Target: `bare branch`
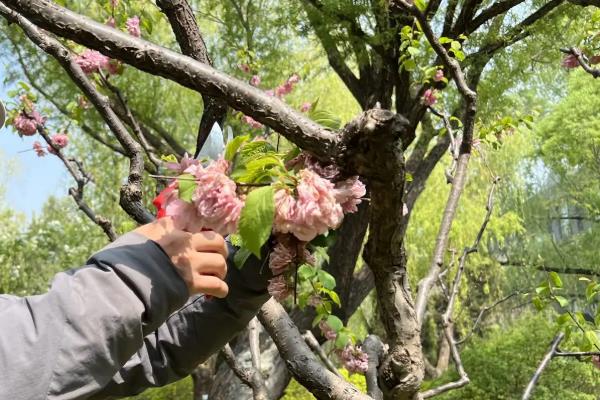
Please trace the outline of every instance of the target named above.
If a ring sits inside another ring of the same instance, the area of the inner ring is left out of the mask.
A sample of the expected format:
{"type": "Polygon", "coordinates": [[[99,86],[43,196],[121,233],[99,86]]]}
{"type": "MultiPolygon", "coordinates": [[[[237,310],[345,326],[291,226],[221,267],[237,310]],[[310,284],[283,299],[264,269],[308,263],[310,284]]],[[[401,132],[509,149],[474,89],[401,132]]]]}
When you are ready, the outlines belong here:
{"type": "Polygon", "coordinates": [[[112,223],[106,218],[95,214],[93,210],[89,206],[83,199],[85,185],[92,179],[89,176],[84,170],[82,164],[78,161],[74,159],[67,159],[63,154],[61,149],[53,143],[44,126],[38,124],[37,131],[42,137],[55,154],[63,163],[70,174],[74,179],[76,183],[76,187],[69,188],[69,194],[74,200],[80,210],[94,223],[100,226],[111,242],[117,239],[117,235],[113,228],[112,223]]]}
{"type": "Polygon", "coordinates": [[[306,343],[313,352],[318,355],[318,356],[326,367],[330,371],[341,378],[343,377],[324,351],[315,337],[311,330],[308,330],[302,335],[306,343]]]}
{"type": "Polygon", "coordinates": [[[475,31],[482,25],[486,23],[491,20],[497,16],[502,14],[508,11],[512,8],[524,2],[524,0],[501,0],[494,3],[487,8],[483,10],[473,19],[467,24],[465,29],[464,34],[468,35],[475,31]]]}
{"type": "Polygon", "coordinates": [[[226,344],[221,352],[226,362],[235,374],[243,383],[251,388],[253,392],[253,400],[269,400],[269,398],[265,382],[259,371],[253,368],[251,369],[245,368],[239,364],[234,353],[229,344],[226,344]]]}
{"type": "Polygon", "coordinates": [[[297,329],[281,305],[275,299],[271,299],[264,304],[259,313],[258,317],[261,322],[276,344],[281,356],[285,360],[289,370],[296,379],[300,383],[308,389],[319,399],[332,400],[370,400],[369,396],[363,394],[355,387],[328,370],[319,363],[307,345],[297,329]]]}
{"type": "Polygon", "coordinates": [[[261,366],[259,332],[259,323],[256,317],[255,317],[250,320],[247,328],[248,330],[248,334],[249,346],[252,359],[252,363],[253,367],[256,371],[261,371],[261,366]]]}
{"type": "Polygon", "coordinates": [[[97,109],[126,151],[130,161],[129,175],[127,184],[123,185],[120,192],[120,203],[123,209],[139,223],[147,223],[155,219],[144,207],[141,201],[142,197],[142,184],[144,165],[142,151],[138,143],[132,139],[121,121],[112,110],[106,97],[101,95],[78,65],[72,58],[71,52],[59,42],[45,33],[19,14],[0,3],[0,13],[9,20],[18,24],[29,38],[39,47],[57,60],[74,82],[84,93],[97,109]]]}
{"type": "Polygon", "coordinates": [[[362,348],[368,356],[368,369],[365,375],[367,390],[367,394],[375,400],[383,400],[383,393],[379,387],[377,371],[381,361],[383,358],[385,353],[383,344],[379,337],[375,335],[370,335],[362,342],[362,348]]]}
{"type": "Polygon", "coordinates": [[[551,344],[549,351],[545,355],[539,365],[534,374],[532,378],[528,384],[522,396],[522,400],[528,400],[531,396],[533,392],[534,388],[542,374],[544,370],[548,365],[555,354],[558,346],[564,337],[564,333],[561,332],[555,336],[551,344]]]}

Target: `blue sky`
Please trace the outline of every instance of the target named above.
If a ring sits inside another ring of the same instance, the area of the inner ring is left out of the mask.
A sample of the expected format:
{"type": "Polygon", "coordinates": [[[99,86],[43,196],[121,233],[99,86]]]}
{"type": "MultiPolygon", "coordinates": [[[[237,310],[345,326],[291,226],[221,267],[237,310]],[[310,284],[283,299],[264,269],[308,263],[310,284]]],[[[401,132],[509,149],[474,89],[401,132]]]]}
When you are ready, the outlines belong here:
{"type": "MultiPolygon", "coordinates": [[[[22,212],[29,216],[40,211],[47,198],[52,195],[64,196],[67,192],[67,185],[66,174],[59,159],[50,155],[39,159],[33,151],[18,153],[21,151],[31,149],[36,137],[28,137],[20,138],[12,128],[2,127],[0,131],[0,167],[5,171],[0,171],[1,177],[0,182],[6,185],[5,189],[6,199],[9,207],[22,212]],[[8,160],[14,161],[10,164],[16,164],[15,171],[7,170],[1,167],[8,160]]],[[[6,104],[7,99],[6,92],[8,88],[0,84],[0,100],[6,104]]],[[[0,66],[0,76],[3,76],[2,66],[0,66]]]]}

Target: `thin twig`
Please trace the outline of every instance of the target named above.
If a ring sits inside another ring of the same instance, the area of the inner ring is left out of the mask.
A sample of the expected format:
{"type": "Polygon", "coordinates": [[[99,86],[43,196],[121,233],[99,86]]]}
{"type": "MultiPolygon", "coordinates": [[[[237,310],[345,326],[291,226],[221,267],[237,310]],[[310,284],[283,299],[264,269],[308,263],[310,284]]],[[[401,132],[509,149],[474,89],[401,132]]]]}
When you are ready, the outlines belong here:
{"type": "Polygon", "coordinates": [[[321,347],[311,330],[308,330],[302,335],[306,343],[313,352],[318,355],[318,356],[326,367],[329,370],[338,376],[343,377],[333,363],[329,358],[325,352],[321,347]]]}
{"type": "Polygon", "coordinates": [[[221,352],[227,364],[238,378],[246,385],[252,389],[253,393],[253,400],[269,400],[268,392],[265,385],[265,381],[257,370],[253,368],[251,369],[241,366],[237,360],[235,355],[229,344],[226,344],[221,352]]]}
{"type": "Polygon", "coordinates": [[[558,346],[564,337],[564,333],[560,331],[554,338],[551,344],[549,351],[545,355],[539,365],[530,381],[527,386],[522,396],[522,400],[527,400],[532,396],[533,390],[545,368],[546,368],[555,354],[558,346]]]}

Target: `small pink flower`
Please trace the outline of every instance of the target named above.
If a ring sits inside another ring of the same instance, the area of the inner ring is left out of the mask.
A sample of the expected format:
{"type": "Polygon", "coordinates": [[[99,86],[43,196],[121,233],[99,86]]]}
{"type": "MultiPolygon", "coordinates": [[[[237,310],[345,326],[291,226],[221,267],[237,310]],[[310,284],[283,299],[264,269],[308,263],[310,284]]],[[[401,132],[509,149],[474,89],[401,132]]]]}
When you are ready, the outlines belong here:
{"type": "Polygon", "coordinates": [[[46,119],[40,115],[37,111],[33,110],[34,111],[28,112],[21,111],[15,118],[13,122],[14,128],[22,135],[27,136],[31,136],[35,134],[37,130],[38,125],[43,125],[46,119]]]}
{"type": "Polygon", "coordinates": [[[335,340],[337,336],[337,334],[329,325],[326,321],[327,320],[321,320],[318,325],[324,337],[328,340],[335,340]]]}
{"type": "Polygon", "coordinates": [[[279,301],[283,301],[292,294],[292,290],[288,285],[284,276],[285,275],[279,275],[269,280],[269,283],[267,289],[269,294],[274,298],[279,301]]]}
{"type": "Polygon", "coordinates": [[[431,106],[435,104],[437,101],[437,91],[434,89],[430,88],[425,91],[422,97],[422,103],[427,106],[431,106]]]}
{"type": "Polygon", "coordinates": [[[53,145],[61,149],[67,146],[68,142],[68,136],[64,133],[60,134],[57,134],[51,137],[51,141],[53,145]]]}
{"type": "Polygon", "coordinates": [[[110,3],[113,8],[114,8],[118,7],[119,3],[119,0],[110,0],[110,3]]]}
{"type": "Polygon", "coordinates": [[[561,63],[561,66],[568,69],[577,68],[579,65],[578,57],[573,54],[567,54],[563,59],[561,63]]]}
{"type": "Polygon", "coordinates": [[[98,51],[86,49],[83,53],[75,57],[75,61],[85,74],[90,74],[97,72],[103,69],[107,69],[109,62],[109,58],[98,52],[98,51]]]}
{"type": "Polygon", "coordinates": [[[300,76],[298,74],[294,73],[288,78],[287,83],[294,84],[298,83],[300,80],[300,76]]]}
{"type": "Polygon", "coordinates": [[[328,179],[334,179],[340,172],[338,167],[334,164],[325,165],[315,158],[308,153],[302,151],[298,156],[286,163],[286,168],[293,168],[295,167],[299,169],[306,168],[316,173],[323,178],[328,179]]]}
{"type": "Polygon", "coordinates": [[[311,110],[312,104],[309,102],[305,102],[301,105],[300,110],[302,112],[307,112],[311,110]]]}
{"type": "Polygon", "coordinates": [[[242,117],[242,121],[248,125],[252,128],[256,129],[260,129],[264,126],[261,123],[253,119],[252,117],[246,115],[242,117]]]}
{"type": "Polygon", "coordinates": [[[335,184],[335,196],[337,201],[341,204],[342,208],[345,213],[353,213],[358,211],[357,205],[361,203],[362,199],[366,193],[366,186],[358,179],[358,175],[335,184]]]}
{"type": "Polygon", "coordinates": [[[344,366],[350,373],[360,373],[364,374],[368,368],[368,356],[360,347],[348,343],[341,353],[341,359],[344,366]]]}
{"type": "Polygon", "coordinates": [[[264,92],[269,96],[274,97],[275,95],[275,91],[271,89],[267,90],[264,92]]]}
{"type": "Polygon", "coordinates": [[[434,81],[439,82],[443,80],[444,78],[444,74],[443,70],[439,69],[438,69],[435,74],[433,78],[434,81]]]}
{"type": "Polygon", "coordinates": [[[238,66],[240,70],[241,70],[245,73],[249,73],[251,70],[249,65],[247,64],[241,64],[238,66]]]}
{"type": "Polygon", "coordinates": [[[135,37],[140,37],[141,35],[140,24],[140,20],[138,16],[134,16],[126,20],[126,27],[129,34],[135,37]]]}
{"type": "Polygon", "coordinates": [[[109,17],[104,24],[113,28],[117,27],[116,26],[116,23],[114,18],[113,17],[109,17]]]}
{"type": "Polygon", "coordinates": [[[250,85],[257,87],[260,85],[261,81],[261,80],[260,76],[254,74],[250,80],[250,85]]]}
{"type": "Polygon", "coordinates": [[[175,162],[171,163],[169,162],[164,165],[168,169],[173,170],[182,175],[184,171],[190,167],[198,165],[200,161],[190,157],[186,152],[183,157],[179,162],[175,162]]]}
{"type": "Polygon", "coordinates": [[[43,147],[39,141],[35,141],[32,147],[38,157],[42,157],[46,155],[46,153],[43,147]]]}

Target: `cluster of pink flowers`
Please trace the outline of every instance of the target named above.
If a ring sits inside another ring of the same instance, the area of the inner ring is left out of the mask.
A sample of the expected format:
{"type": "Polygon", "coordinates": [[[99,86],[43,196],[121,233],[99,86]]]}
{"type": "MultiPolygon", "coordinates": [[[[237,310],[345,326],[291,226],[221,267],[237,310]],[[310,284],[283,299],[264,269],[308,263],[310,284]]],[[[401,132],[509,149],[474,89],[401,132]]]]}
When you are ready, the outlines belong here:
{"type": "Polygon", "coordinates": [[[294,73],[282,84],[278,86],[274,89],[274,95],[278,97],[282,97],[292,92],[294,88],[295,84],[299,83],[300,77],[298,74],[294,73]]]}
{"type": "MultiPolygon", "coordinates": [[[[33,149],[38,157],[44,157],[46,154],[46,150],[50,154],[56,154],[55,148],[49,145],[45,147],[38,141],[35,141],[32,146],[33,149]]],[[[65,148],[68,144],[68,137],[66,133],[54,134],[50,139],[52,144],[56,147],[60,149],[65,148]]]]}
{"type": "Polygon", "coordinates": [[[129,34],[135,37],[139,37],[141,36],[140,23],[140,19],[138,16],[134,16],[126,20],[126,27],[129,34]]]}
{"type": "Polygon", "coordinates": [[[296,188],[297,198],[290,189],[281,189],[276,192],[275,197],[276,210],[274,221],[274,231],[284,233],[292,233],[299,239],[303,241],[310,241],[320,234],[324,234],[330,229],[335,229],[341,224],[343,217],[343,208],[338,202],[335,195],[335,187],[333,183],[321,177],[311,170],[304,169],[299,172],[300,179],[296,188]]]}
{"type": "Polygon", "coordinates": [[[438,69],[435,74],[433,78],[434,81],[439,82],[443,80],[444,78],[444,74],[443,70],[439,69],[438,69]]]}
{"type": "Polygon", "coordinates": [[[109,17],[105,22],[105,26],[106,25],[110,27],[115,28],[116,26],[116,22],[114,18],[113,17],[109,17]]]}
{"type": "Polygon", "coordinates": [[[261,79],[259,75],[253,75],[250,80],[250,85],[257,87],[260,85],[261,81],[261,79]]]}
{"type": "Polygon", "coordinates": [[[236,231],[240,215],[245,201],[236,194],[236,185],[226,174],[230,166],[228,161],[221,159],[211,162],[205,167],[198,161],[187,158],[182,161],[184,169],[180,172],[190,174],[195,178],[197,185],[192,195],[192,203],[179,199],[177,187],[173,186],[166,196],[161,202],[160,207],[164,208],[165,215],[172,216],[176,227],[191,232],[198,232],[204,229],[210,229],[222,235],[230,234],[236,231]]]}
{"type": "Polygon", "coordinates": [[[286,235],[278,234],[275,238],[276,242],[269,256],[269,267],[276,279],[271,280],[268,288],[269,292],[277,293],[275,297],[279,300],[285,299],[291,292],[291,288],[283,289],[283,283],[288,283],[284,275],[291,271],[290,267],[302,263],[306,263],[311,265],[315,265],[316,261],[314,257],[306,247],[306,243],[300,242],[291,235],[286,235]],[[301,256],[297,253],[302,252],[301,256]],[[277,277],[282,276],[282,278],[277,277]]]}
{"type": "Polygon", "coordinates": [[[87,49],[75,58],[75,62],[77,63],[84,73],[88,74],[92,74],[104,70],[111,72],[111,66],[110,59],[99,52],[94,50],[87,49]]]}
{"type": "Polygon", "coordinates": [[[23,110],[14,118],[13,124],[14,128],[18,131],[20,135],[31,136],[35,134],[37,130],[38,125],[43,125],[45,122],[45,118],[38,112],[34,109],[31,109],[31,111],[27,111],[23,110]]]}
{"type": "Polygon", "coordinates": [[[563,59],[561,63],[561,66],[565,68],[570,68],[568,69],[576,68],[579,66],[579,62],[577,57],[573,54],[567,54],[563,59]]]}
{"type": "Polygon", "coordinates": [[[305,102],[301,105],[300,110],[300,111],[305,113],[310,111],[312,106],[313,105],[309,102],[305,102]]]}
{"type": "Polygon", "coordinates": [[[427,106],[431,106],[435,104],[437,101],[437,91],[434,89],[428,88],[424,93],[422,97],[422,103],[427,106]]]}
{"type": "Polygon", "coordinates": [[[358,346],[348,343],[344,349],[340,352],[340,358],[346,369],[351,373],[359,373],[363,374],[367,372],[368,366],[368,355],[358,346]]]}

